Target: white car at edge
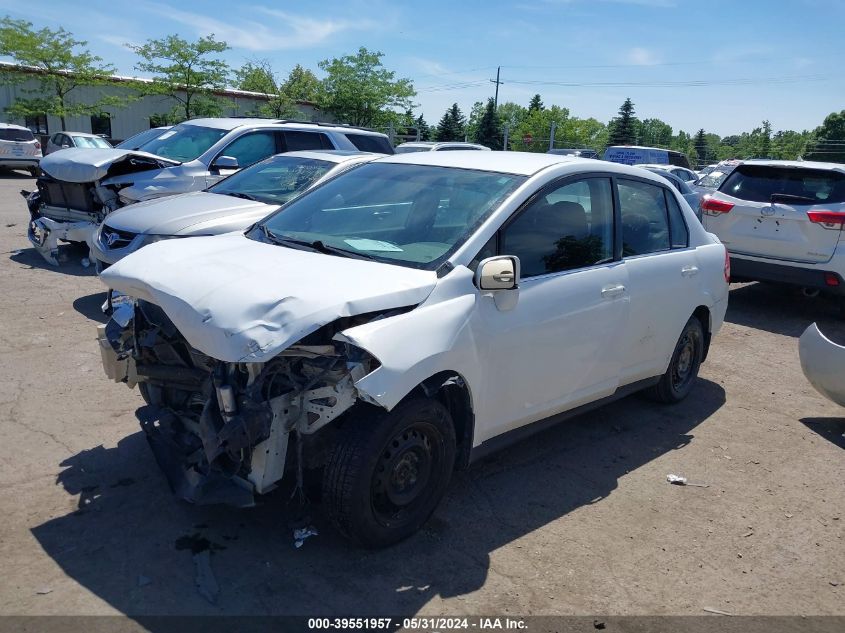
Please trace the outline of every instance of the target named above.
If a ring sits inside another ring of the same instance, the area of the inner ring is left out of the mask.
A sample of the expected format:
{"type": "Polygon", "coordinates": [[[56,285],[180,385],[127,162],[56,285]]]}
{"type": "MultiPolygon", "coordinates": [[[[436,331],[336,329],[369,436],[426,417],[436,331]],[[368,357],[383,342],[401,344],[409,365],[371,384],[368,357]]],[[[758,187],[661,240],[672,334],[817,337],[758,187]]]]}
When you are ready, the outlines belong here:
{"type": "Polygon", "coordinates": [[[545,154],[465,151],[416,153],[376,159],[312,189],[244,233],[156,242],[126,257],[102,273],[103,282],[135,299],[116,308],[112,321],[98,329],[104,369],[113,380],[139,386],[155,414],[141,423],[153,451],[176,495],[195,503],[224,501],[245,507],[286,477],[298,482],[311,471],[322,473],[324,510],[342,533],[368,547],[384,546],[410,536],[428,519],[445,492],[452,470],[571,415],[645,388],[662,402],[678,402],[690,393],[712,337],[722,325],[728,298],[727,252],[666,180],[636,167],[545,154]]]}

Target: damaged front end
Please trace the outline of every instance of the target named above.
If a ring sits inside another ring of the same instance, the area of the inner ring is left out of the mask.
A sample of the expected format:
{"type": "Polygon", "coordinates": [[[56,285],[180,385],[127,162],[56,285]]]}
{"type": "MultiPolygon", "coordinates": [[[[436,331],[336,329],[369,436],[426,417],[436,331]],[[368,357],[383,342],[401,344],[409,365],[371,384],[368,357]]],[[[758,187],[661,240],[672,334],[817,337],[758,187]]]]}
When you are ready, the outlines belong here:
{"type": "Polygon", "coordinates": [[[137,384],[148,406],[139,417],[152,450],[174,493],[187,501],[204,504],[223,503],[238,506],[252,506],[254,495],[271,491],[288,471],[295,473],[299,486],[305,469],[319,467],[325,460],[336,425],[329,425],[355,405],[359,397],[353,383],[376,368],[379,362],[358,348],[331,339],[339,330],[368,320],[366,315],[341,319],[315,331],[266,362],[225,362],[214,359],[191,347],[158,305],[125,297],[114,308],[113,319],[97,328],[104,369],[110,378],[131,387],[137,384]]]}
{"type": "Polygon", "coordinates": [[[133,174],[161,169],[179,163],[150,155],[119,152],[113,157],[114,150],[102,150],[110,154],[107,160],[86,164],[86,152],[96,152],[96,150],[78,150],[68,149],[48,155],[41,163],[42,172],[36,181],[37,191],[21,193],[26,199],[30,217],[27,234],[31,243],[47,262],[55,266],[59,265],[58,241],[85,243],[90,247],[96,228],[109,213],[134,201],[122,197],[121,191],[133,185],[133,174]]]}

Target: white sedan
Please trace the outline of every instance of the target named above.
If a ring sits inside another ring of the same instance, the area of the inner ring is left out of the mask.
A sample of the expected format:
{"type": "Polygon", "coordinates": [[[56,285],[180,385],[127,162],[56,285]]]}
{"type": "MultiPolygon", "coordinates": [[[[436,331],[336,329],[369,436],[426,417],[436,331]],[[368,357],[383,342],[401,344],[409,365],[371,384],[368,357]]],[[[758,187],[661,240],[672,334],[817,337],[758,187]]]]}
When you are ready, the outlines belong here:
{"type": "Polygon", "coordinates": [[[117,307],[112,321],[98,331],[104,366],[111,379],[139,387],[157,415],[141,424],[175,493],[192,502],[227,500],[245,506],[284,479],[318,467],[323,475],[323,507],[338,529],[358,543],[377,548],[410,536],[427,520],[444,494],[453,471],[553,421],[646,388],[659,402],[676,403],[690,394],[712,338],[722,325],[728,298],[728,271],[725,247],[703,228],[686,202],[666,180],[636,167],[545,154],[465,151],[415,153],[378,159],[346,172],[308,192],[242,234],[160,241],[129,255],[101,274],[105,284],[135,298],[117,307]]]}

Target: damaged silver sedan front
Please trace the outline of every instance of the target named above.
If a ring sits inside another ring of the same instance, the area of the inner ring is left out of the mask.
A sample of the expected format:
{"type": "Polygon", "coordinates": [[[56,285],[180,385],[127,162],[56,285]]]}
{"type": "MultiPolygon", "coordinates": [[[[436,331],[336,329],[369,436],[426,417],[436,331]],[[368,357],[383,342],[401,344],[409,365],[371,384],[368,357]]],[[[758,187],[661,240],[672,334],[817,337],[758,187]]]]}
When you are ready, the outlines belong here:
{"type": "Polygon", "coordinates": [[[688,395],[727,307],[726,249],[704,230],[685,201],[662,179],[638,168],[547,155],[467,151],[418,153],[374,160],[315,187],[244,233],[159,241],[127,256],[103,272],[100,280],[125,295],[98,334],[106,373],[115,381],[138,386],[147,402],[142,427],[175,493],[191,502],[248,505],[288,477],[300,487],[310,472],[321,476],[323,508],[340,532],[367,546],[384,546],[409,536],[427,520],[444,494],[453,470],[567,415],[647,387],[662,402],[678,402],[688,395]],[[642,213],[667,226],[671,203],[673,232],[643,230],[642,213]],[[636,205],[632,220],[617,214],[613,191],[617,181],[624,204],[636,205]]]}

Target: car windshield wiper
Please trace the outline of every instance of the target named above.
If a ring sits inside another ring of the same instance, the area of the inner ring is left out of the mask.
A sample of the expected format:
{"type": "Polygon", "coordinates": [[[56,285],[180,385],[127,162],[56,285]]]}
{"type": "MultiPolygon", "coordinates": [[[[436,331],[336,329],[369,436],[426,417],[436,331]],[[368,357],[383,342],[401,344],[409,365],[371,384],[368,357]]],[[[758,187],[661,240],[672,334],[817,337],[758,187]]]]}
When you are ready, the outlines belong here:
{"type": "Polygon", "coordinates": [[[273,243],[278,245],[299,247],[326,254],[336,255],[359,259],[376,260],[377,258],[367,254],[341,248],[328,245],[319,240],[312,241],[302,240],[274,234],[266,225],[260,223],[259,227],[266,238],[273,243]]]}
{"type": "Polygon", "coordinates": [[[218,192],[215,191],[214,193],[222,193],[225,195],[241,198],[252,201],[258,201],[258,199],[250,194],[245,193],[236,191],[232,191],[218,192]]]}
{"type": "Polygon", "coordinates": [[[821,201],[817,200],[817,199],[805,196],[796,195],[780,193],[771,194],[770,202],[775,203],[779,201],[786,202],[792,202],[810,204],[815,204],[821,201]]]}

